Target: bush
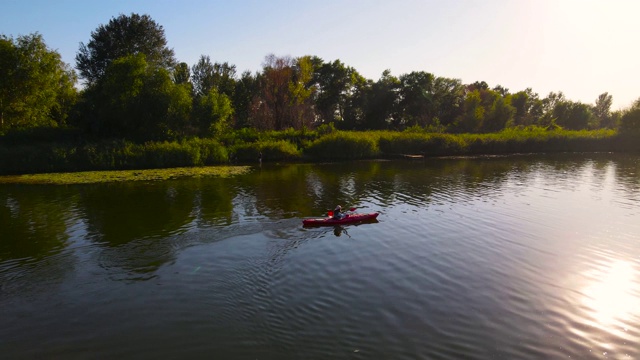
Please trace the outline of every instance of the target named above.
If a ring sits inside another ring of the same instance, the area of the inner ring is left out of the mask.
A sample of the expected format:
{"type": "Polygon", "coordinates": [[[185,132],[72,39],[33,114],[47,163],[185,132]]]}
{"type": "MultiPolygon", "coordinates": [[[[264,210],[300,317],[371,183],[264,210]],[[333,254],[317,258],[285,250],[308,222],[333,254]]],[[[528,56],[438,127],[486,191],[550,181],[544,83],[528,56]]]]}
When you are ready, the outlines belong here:
{"type": "Polygon", "coordinates": [[[261,154],[263,161],[295,160],[301,158],[301,153],[295,145],[287,141],[283,140],[275,141],[269,140],[246,144],[236,145],[233,150],[235,160],[241,162],[255,162],[259,161],[261,154]]]}
{"type": "Polygon", "coordinates": [[[455,155],[463,152],[466,147],[466,144],[462,137],[453,135],[439,134],[430,134],[418,132],[403,132],[401,133],[387,133],[380,137],[379,144],[381,152],[387,155],[410,154],[437,155],[455,155]]]}
{"type": "Polygon", "coordinates": [[[320,138],[310,144],[304,153],[314,159],[327,160],[361,159],[372,158],[379,154],[378,143],[379,135],[369,132],[355,133],[357,132],[336,132],[320,138]]]}

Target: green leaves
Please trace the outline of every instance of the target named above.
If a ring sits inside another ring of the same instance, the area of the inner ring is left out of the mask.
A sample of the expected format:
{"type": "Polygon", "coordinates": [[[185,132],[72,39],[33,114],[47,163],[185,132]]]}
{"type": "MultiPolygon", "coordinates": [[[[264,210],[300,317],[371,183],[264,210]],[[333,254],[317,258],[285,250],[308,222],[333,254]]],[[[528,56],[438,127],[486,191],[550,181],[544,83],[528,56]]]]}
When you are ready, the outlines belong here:
{"type": "Polygon", "coordinates": [[[91,41],[86,45],[82,42],[76,57],[76,66],[82,78],[89,84],[93,84],[103,77],[109,65],[119,58],[131,55],[144,54],[149,64],[170,70],[176,65],[173,49],[168,49],[163,27],[159,25],[148,15],[140,15],[133,13],[129,16],[122,14],[116,18],[112,18],[107,25],[101,25],[91,33],[91,41]]]}
{"type": "Polygon", "coordinates": [[[35,34],[20,36],[15,39],[0,35],[0,132],[4,129],[59,125],[65,122],[68,112],[75,102],[76,96],[74,85],[76,80],[75,73],[62,62],[59,54],[55,51],[48,49],[41,35],[35,34]]]}

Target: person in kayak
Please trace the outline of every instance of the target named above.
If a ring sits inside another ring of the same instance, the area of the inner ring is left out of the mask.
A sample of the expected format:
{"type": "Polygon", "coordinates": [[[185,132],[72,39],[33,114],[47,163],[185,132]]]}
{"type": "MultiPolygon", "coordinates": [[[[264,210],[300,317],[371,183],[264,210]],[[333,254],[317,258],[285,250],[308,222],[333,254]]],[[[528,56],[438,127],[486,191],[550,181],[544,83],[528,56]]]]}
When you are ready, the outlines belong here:
{"type": "Polygon", "coordinates": [[[333,212],[333,219],[339,220],[345,217],[347,215],[342,212],[342,208],[341,205],[337,205],[333,212]]]}

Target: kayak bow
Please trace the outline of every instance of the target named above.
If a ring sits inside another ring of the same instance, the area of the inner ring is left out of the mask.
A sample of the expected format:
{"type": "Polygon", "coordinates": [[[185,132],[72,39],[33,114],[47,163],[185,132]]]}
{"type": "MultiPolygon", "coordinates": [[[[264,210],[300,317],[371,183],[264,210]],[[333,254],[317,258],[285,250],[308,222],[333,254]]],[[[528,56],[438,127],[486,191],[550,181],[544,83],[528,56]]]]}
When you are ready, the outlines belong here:
{"type": "Polygon", "coordinates": [[[349,214],[345,215],[342,219],[335,219],[332,217],[303,219],[303,226],[326,226],[357,223],[375,220],[379,214],[377,213],[368,213],[366,214],[349,214]]]}

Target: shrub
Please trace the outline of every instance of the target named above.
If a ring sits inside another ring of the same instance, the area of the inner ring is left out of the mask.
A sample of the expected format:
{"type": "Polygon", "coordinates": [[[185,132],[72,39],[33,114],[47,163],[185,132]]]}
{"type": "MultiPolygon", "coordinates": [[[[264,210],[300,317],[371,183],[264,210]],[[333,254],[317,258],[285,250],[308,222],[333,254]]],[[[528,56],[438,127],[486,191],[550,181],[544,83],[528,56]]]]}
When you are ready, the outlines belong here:
{"type": "Polygon", "coordinates": [[[378,143],[379,135],[372,133],[337,132],[320,138],[309,145],[304,153],[314,159],[329,160],[360,159],[373,158],[379,154],[378,143]]]}
{"type": "Polygon", "coordinates": [[[464,139],[460,136],[441,134],[431,134],[416,132],[405,132],[401,133],[389,133],[380,137],[379,145],[382,152],[387,155],[408,154],[441,155],[455,155],[463,152],[466,147],[464,139]]]}
{"type": "Polygon", "coordinates": [[[295,145],[287,141],[283,140],[275,141],[269,140],[246,144],[237,145],[233,148],[234,158],[240,162],[257,162],[262,154],[262,160],[267,161],[294,160],[301,158],[301,153],[295,145]]]}

